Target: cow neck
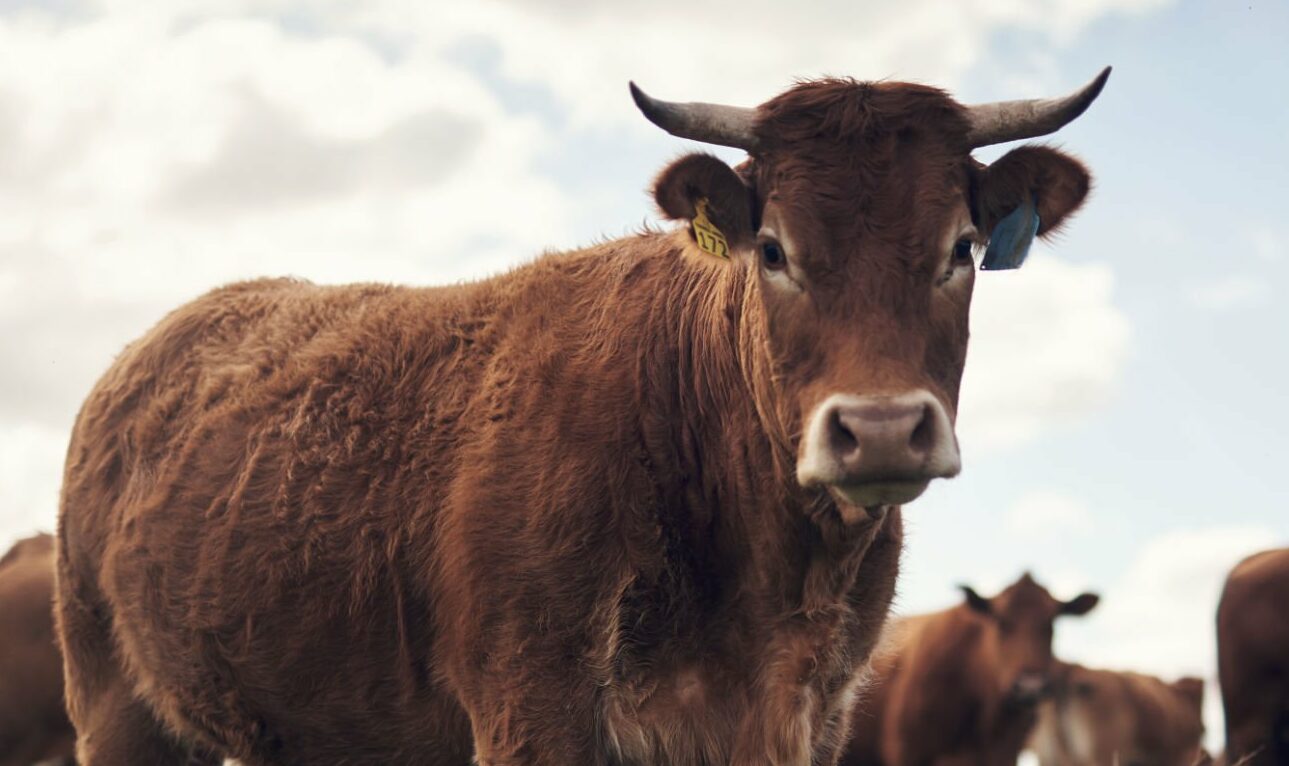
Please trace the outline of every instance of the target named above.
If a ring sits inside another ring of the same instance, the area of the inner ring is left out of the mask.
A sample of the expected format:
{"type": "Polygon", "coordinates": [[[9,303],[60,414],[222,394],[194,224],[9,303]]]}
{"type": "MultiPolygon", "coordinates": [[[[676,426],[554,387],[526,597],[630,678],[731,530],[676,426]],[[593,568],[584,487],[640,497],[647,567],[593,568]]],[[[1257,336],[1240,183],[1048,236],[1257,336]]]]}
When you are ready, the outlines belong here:
{"type": "Polygon", "coordinates": [[[824,605],[849,591],[858,562],[882,524],[842,525],[831,499],[796,487],[794,454],[776,431],[773,408],[758,401],[750,383],[752,375],[769,374],[756,328],[755,291],[740,263],[685,263],[686,257],[673,249],[662,256],[668,286],[653,293],[648,323],[636,376],[643,465],[651,474],[660,499],[663,527],[679,531],[686,555],[704,563],[710,574],[738,580],[741,590],[783,600],[793,609],[824,605]]]}

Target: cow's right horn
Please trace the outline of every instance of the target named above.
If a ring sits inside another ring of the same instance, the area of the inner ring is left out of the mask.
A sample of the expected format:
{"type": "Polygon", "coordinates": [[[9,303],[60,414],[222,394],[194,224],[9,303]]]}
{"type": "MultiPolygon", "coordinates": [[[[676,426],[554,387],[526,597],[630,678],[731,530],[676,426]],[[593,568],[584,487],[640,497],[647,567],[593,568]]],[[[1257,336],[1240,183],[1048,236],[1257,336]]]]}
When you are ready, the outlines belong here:
{"type": "Polygon", "coordinates": [[[714,104],[694,102],[682,103],[657,100],[644,92],[632,81],[629,88],[633,99],[646,118],[672,135],[701,142],[743,149],[750,152],[756,149],[757,139],[753,131],[755,113],[753,109],[714,104]]]}
{"type": "Polygon", "coordinates": [[[1031,99],[973,105],[966,108],[970,125],[966,144],[973,148],[1046,135],[1056,131],[1082,114],[1098,96],[1109,78],[1111,67],[1107,66],[1094,79],[1078,90],[1064,97],[1048,99],[1031,99]]]}

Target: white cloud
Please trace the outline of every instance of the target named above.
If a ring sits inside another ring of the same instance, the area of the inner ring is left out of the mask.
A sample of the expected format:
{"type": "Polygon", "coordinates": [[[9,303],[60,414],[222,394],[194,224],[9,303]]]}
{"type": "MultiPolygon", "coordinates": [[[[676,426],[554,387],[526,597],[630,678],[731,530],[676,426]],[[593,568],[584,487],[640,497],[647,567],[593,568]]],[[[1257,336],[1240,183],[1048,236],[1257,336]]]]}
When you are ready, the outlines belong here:
{"type": "Polygon", "coordinates": [[[1095,645],[1083,647],[1082,654],[1106,666],[1140,668],[1148,672],[1170,673],[1202,671],[1211,668],[1215,656],[1214,617],[1220,591],[1227,573],[1240,559],[1256,551],[1274,546],[1278,541],[1272,529],[1258,526],[1215,527],[1180,529],[1161,534],[1143,546],[1123,576],[1105,593],[1106,599],[1096,614],[1101,634],[1095,645]]]}
{"type": "Polygon", "coordinates": [[[1219,277],[1203,284],[1192,287],[1189,293],[1190,302],[1198,308],[1214,311],[1223,311],[1265,303],[1271,294],[1270,286],[1265,279],[1261,279],[1249,274],[1232,274],[1219,277]]]}
{"type": "Polygon", "coordinates": [[[1129,346],[1130,326],[1126,317],[1113,303],[1113,273],[1106,264],[1074,264],[1039,251],[1020,269],[1012,272],[987,272],[978,274],[972,308],[972,337],[963,385],[958,431],[965,449],[994,449],[1025,443],[1050,425],[1071,422],[1104,404],[1112,394],[1129,346]]]}
{"type": "Polygon", "coordinates": [[[48,251],[76,262],[67,276],[84,292],[116,298],[187,295],[216,283],[268,271],[294,273],[329,281],[372,279],[440,281],[480,273],[479,264],[459,255],[477,249],[481,237],[511,253],[528,254],[561,237],[572,205],[535,167],[551,137],[535,119],[507,114],[493,95],[472,74],[434,57],[414,56],[392,63],[353,39],[336,36],[296,38],[266,20],[217,18],[180,27],[109,17],[64,30],[10,22],[0,25],[0,94],[19,106],[9,109],[10,155],[31,158],[0,184],[0,196],[22,224],[0,232],[0,247],[48,251]]]}
{"type": "Polygon", "coordinates": [[[1014,47],[1028,43],[1036,55],[1047,56],[1074,41],[1092,23],[1108,16],[1143,13],[1167,4],[1169,0],[926,0],[896,4],[834,0],[812,3],[809,14],[783,3],[718,1],[696,4],[678,0],[610,4],[580,0],[531,3],[512,0],[480,0],[446,10],[440,5],[409,0],[379,0],[363,3],[224,0],[176,0],[163,4],[142,5],[128,0],[102,0],[97,4],[111,14],[158,26],[201,19],[255,15],[306,34],[337,34],[365,42],[392,58],[408,55],[453,56],[464,46],[482,46],[494,53],[499,74],[511,82],[537,85],[560,101],[572,125],[645,128],[625,97],[625,82],[633,78],[659,96],[689,100],[715,100],[752,105],[781,90],[793,78],[829,74],[919,80],[954,89],[969,68],[987,61],[992,35],[1001,30],[1016,32],[1014,47]]]}
{"type": "Polygon", "coordinates": [[[66,431],[28,423],[14,426],[0,426],[0,553],[6,551],[14,541],[39,531],[53,531],[55,522],[58,493],[61,482],[63,458],[66,451],[68,436],[66,431]]]}
{"type": "Polygon", "coordinates": [[[1277,263],[1283,261],[1289,248],[1282,237],[1269,226],[1262,225],[1254,228],[1250,235],[1251,244],[1254,255],[1260,260],[1270,263],[1277,263]]]}
{"type": "Polygon", "coordinates": [[[1060,537],[1072,534],[1087,534],[1094,526],[1093,513],[1082,501],[1063,493],[1051,490],[1033,490],[1019,497],[1007,512],[1007,524],[1012,530],[1026,537],[1060,537]]]}
{"type": "Polygon", "coordinates": [[[927,0],[897,4],[832,0],[811,5],[809,14],[781,3],[713,2],[697,4],[674,0],[627,6],[575,0],[536,4],[508,0],[476,2],[458,10],[449,24],[434,6],[405,0],[367,5],[350,20],[387,35],[414,33],[445,46],[463,32],[495,43],[502,73],[511,80],[541,84],[569,107],[574,124],[589,125],[624,122],[641,126],[629,105],[623,102],[625,81],[633,79],[658,96],[683,100],[714,100],[751,106],[784,88],[792,77],[832,75],[920,80],[954,88],[968,69],[985,59],[992,34],[1001,28],[1020,32],[1040,51],[1070,43],[1092,22],[1107,15],[1142,12],[1165,4],[1168,0],[1056,0],[927,0]]]}

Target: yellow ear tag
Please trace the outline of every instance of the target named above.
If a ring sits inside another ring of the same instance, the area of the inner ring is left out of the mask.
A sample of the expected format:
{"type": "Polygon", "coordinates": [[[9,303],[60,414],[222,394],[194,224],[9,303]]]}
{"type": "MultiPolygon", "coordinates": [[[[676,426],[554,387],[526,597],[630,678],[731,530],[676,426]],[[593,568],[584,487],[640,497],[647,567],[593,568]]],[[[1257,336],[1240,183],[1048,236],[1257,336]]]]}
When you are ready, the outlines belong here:
{"type": "Polygon", "coordinates": [[[727,240],[723,234],[710,220],[708,216],[708,199],[704,197],[697,200],[696,205],[696,214],[692,221],[695,238],[700,249],[709,254],[724,259],[729,259],[729,248],[727,240]]]}

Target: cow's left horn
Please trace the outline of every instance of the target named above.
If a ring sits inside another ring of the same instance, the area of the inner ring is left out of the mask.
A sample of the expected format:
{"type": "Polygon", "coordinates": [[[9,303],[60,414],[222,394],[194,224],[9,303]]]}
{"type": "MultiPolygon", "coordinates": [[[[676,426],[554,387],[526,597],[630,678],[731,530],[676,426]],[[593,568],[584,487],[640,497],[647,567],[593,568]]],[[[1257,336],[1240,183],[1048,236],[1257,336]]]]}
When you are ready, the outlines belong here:
{"type": "Polygon", "coordinates": [[[1099,75],[1081,89],[1062,98],[1021,100],[974,105],[967,107],[970,124],[967,140],[970,147],[979,147],[1049,134],[1058,130],[1082,114],[1098,96],[1106,83],[1112,68],[1107,66],[1099,75]]]}
{"type": "Polygon", "coordinates": [[[757,139],[753,131],[755,113],[753,109],[714,104],[693,102],[686,103],[670,102],[656,99],[643,92],[634,82],[629,82],[632,99],[647,119],[673,135],[701,142],[738,148],[751,152],[757,147],[757,139]]]}

